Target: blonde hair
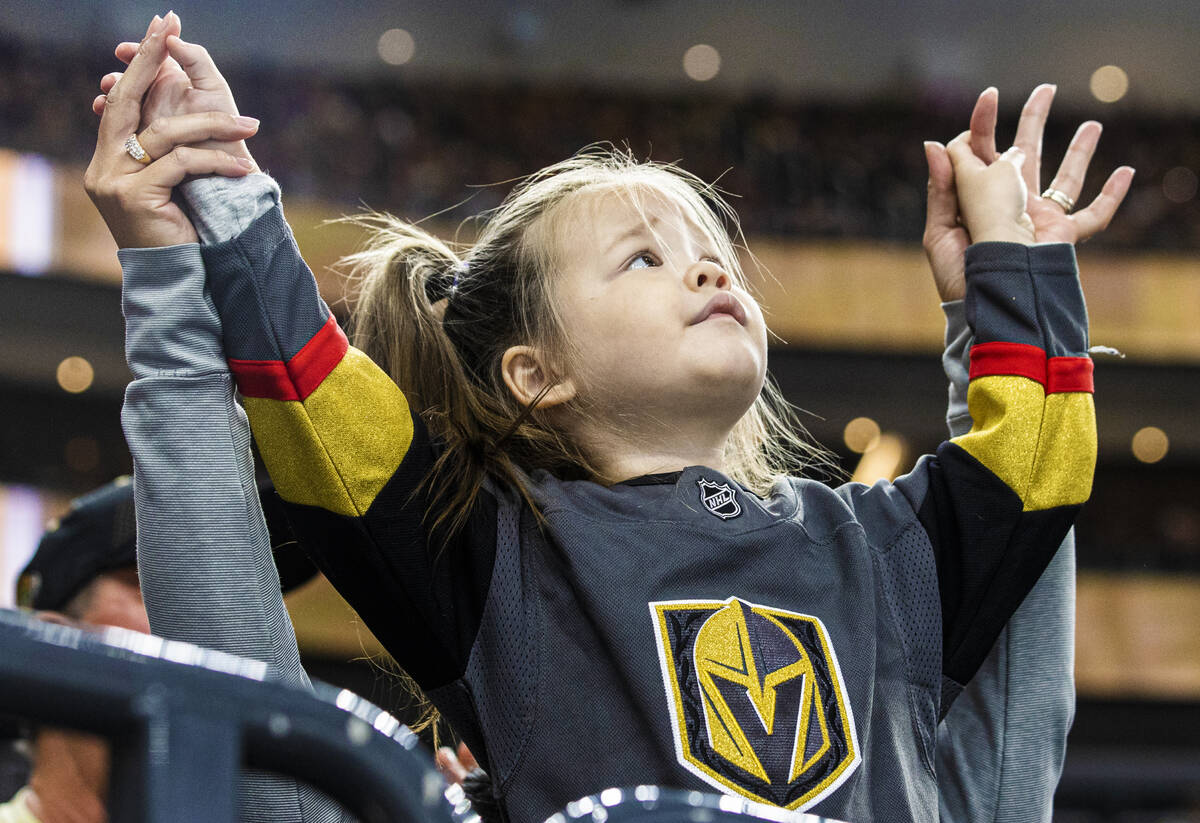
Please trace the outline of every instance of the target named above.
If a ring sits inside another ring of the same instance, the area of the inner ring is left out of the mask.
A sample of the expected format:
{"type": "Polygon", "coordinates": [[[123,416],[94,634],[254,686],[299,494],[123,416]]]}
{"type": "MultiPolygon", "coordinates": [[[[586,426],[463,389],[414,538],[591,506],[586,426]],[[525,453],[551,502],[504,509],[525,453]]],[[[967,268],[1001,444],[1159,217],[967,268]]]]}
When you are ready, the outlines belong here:
{"type": "MultiPolygon", "coordinates": [[[[578,445],[554,427],[536,407],[539,398],[523,406],[506,387],[500,370],[503,353],[513,345],[537,345],[559,364],[570,361],[570,334],[560,321],[553,297],[553,277],[557,267],[554,229],[564,222],[562,206],[579,194],[612,190],[635,197],[650,190],[673,199],[721,248],[717,249],[732,279],[744,283],[737,252],[745,243],[735,214],[716,189],[675,165],[636,160],[629,151],[594,145],[521,181],[497,208],[480,216],[481,229],[470,247],[454,247],[413,224],[377,212],[351,219],[372,231],[365,249],[345,259],[358,292],[352,323],[352,340],[393,378],[444,448],[427,482],[432,494],[430,523],[453,531],[464,522],[487,476],[492,476],[525,492],[524,477],[541,468],[563,478],[589,478],[604,481],[578,445]]],[[[812,442],[772,380],[768,380],[760,394],[732,431],[725,448],[725,473],[762,497],[782,475],[802,473],[811,466],[830,467],[829,454],[812,442]]]]}

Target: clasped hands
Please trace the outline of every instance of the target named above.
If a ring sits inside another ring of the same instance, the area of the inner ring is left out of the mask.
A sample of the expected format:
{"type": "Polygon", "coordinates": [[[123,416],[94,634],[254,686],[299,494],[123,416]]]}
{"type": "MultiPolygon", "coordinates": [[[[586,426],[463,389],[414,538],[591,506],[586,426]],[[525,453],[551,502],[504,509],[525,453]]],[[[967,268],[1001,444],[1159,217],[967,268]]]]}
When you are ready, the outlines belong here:
{"type": "MultiPolygon", "coordinates": [[[[164,246],[197,241],[189,218],[171,198],[172,189],[190,175],[242,176],[258,170],[243,140],[257,132],[257,120],[240,116],[229,87],[204,48],[181,40],[181,20],[173,11],[164,18],[155,17],[141,43],[121,42],[114,52],[128,69],[103,76],[92,108],[101,118],[96,151],[85,175],[85,185],[120,247],[164,246]],[[151,161],[144,166],[124,149],[129,135],[135,135],[151,161]]],[[[1101,124],[1091,120],[1080,125],[1048,190],[1052,197],[1041,197],[1040,175],[1042,136],[1056,87],[1042,84],[1032,92],[1021,113],[1014,146],[998,156],[995,141],[999,94],[993,87],[982,92],[975,105],[968,129],[944,146],[934,141],[924,143],[929,172],[927,215],[923,243],[942,301],[960,299],[965,292],[964,251],[971,242],[993,241],[1081,243],[1106,228],[1129,189],[1135,170],[1125,165],[1112,172],[1098,196],[1087,207],[1071,213],[1060,203],[1076,201],[1101,133],[1101,124]]]]}
{"type": "Polygon", "coordinates": [[[1022,110],[1013,147],[997,157],[995,134],[998,111],[998,90],[986,89],[976,101],[969,128],[946,145],[931,141],[924,144],[929,171],[927,215],[923,244],[942,301],[960,300],[965,295],[964,252],[970,243],[991,240],[1008,240],[1027,243],[1062,242],[1077,244],[1105,230],[1127,193],[1134,177],[1134,169],[1124,165],[1111,172],[1100,193],[1087,207],[1072,212],[1051,196],[1054,191],[1072,203],[1078,199],[1103,127],[1096,121],[1083,122],[1078,128],[1048,189],[1040,188],[1043,132],[1056,89],[1053,85],[1040,85],[1032,92],[1022,110]],[[1019,196],[1024,202],[1024,210],[1014,225],[994,222],[989,214],[970,214],[967,204],[972,188],[983,184],[982,176],[998,162],[1010,163],[1019,170],[1019,196]]]}
{"type": "Polygon", "coordinates": [[[187,215],[171,198],[172,190],[190,176],[213,175],[239,177],[259,170],[243,141],[258,130],[258,120],[240,116],[228,86],[204,47],[180,40],[181,21],[173,11],[164,18],[155,17],[141,43],[124,42],[117,46],[116,56],[128,65],[126,71],[107,74],[101,81],[101,94],[93,102],[93,109],[100,117],[97,146],[84,178],[86,190],[101,213],[120,248],[166,246],[197,241],[197,235],[187,215]],[[125,146],[130,135],[135,135],[149,162],[139,162],[125,146]]]}

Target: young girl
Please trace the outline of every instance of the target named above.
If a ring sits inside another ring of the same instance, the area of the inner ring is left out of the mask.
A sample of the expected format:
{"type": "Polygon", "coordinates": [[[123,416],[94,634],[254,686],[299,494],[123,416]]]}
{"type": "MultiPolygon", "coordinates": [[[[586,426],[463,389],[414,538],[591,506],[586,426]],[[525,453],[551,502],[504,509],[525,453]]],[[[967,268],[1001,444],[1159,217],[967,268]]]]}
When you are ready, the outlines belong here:
{"type": "MultiPolygon", "coordinates": [[[[791,438],[784,418],[764,399],[765,335],[760,311],[745,290],[713,193],[676,169],[635,163],[621,155],[583,155],[538,174],[508,197],[464,259],[409,226],[391,224],[359,262],[373,273],[360,303],[357,340],[396,381],[347,343],[321,301],[277,209],[269,209],[239,236],[202,249],[227,353],[268,466],[323,569],[487,764],[509,816],[533,820],[602,785],[649,782],[707,788],[852,819],[928,819],[937,807],[932,761],[935,724],[1044,567],[1088,491],[1094,450],[1085,323],[1070,246],[1035,246],[1014,151],[989,167],[962,137],[951,146],[963,221],[977,243],[967,256],[968,312],[976,338],[969,403],[975,426],[894,484],[837,489],[779,474],[791,438]]],[[[115,235],[162,242],[108,209],[115,235]]],[[[259,176],[257,193],[270,201],[274,189],[259,176]]]]}

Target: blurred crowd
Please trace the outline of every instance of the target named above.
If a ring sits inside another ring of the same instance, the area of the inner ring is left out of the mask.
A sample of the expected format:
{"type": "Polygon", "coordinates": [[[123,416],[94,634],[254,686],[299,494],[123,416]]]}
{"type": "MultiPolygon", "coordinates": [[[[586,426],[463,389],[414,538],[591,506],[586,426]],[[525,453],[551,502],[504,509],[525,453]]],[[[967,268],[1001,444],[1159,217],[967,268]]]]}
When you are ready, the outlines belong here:
{"type": "MultiPolygon", "coordinates": [[[[702,92],[685,95],[406,79],[395,74],[345,80],[308,70],[225,68],[242,112],[263,120],[251,147],[261,165],[280,180],[286,192],[353,206],[361,203],[415,219],[451,208],[450,217],[466,216],[497,204],[513,180],[599,140],[629,146],[637,155],[676,162],[728,192],[748,234],[917,241],[923,224],[925,174],[922,139],[948,139],[965,127],[971,98],[900,89],[890,99],[871,102],[785,102],[761,96],[721,97],[702,92]]],[[[1094,196],[1108,171],[1123,163],[1139,170],[1132,191],[1114,226],[1095,242],[1128,249],[1200,249],[1200,200],[1196,193],[1200,158],[1200,117],[1141,114],[1113,107],[1104,117],[1105,133],[1082,201],[1094,196]]],[[[96,121],[89,108],[102,74],[120,67],[108,52],[55,52],[6,39],[0,32],[0,146],[84,164],[93,150],[96,121]]],[[[1047,157],[1059,158],[1081,117],[1060,105],[1047,127],[1047,157]]],[[[1016,109],[1002,112],[1001,138],[1011,138],[1016,109]]]]}

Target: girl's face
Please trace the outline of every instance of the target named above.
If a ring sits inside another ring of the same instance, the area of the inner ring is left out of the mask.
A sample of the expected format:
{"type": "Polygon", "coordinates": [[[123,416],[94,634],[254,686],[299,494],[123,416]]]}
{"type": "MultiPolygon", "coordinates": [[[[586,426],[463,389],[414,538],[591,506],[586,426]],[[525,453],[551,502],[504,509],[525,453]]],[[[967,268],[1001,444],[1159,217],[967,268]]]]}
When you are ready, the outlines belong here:
{"type": "Polygon", "coordinates": [[[613,190],[581,194],[559,221],[560,254],[553,295],[572,351],[570,374],[582,399],[592,411],[608,414],[615,425],[633,424],[640,412],[659,422],[699,421],[708,418],[732,428],[758,396],[765,380],[767,330],[757,302],[733,278],[719,245],[695,218],[693,209],[675,195],[646,187],[633,192],[613,190]]]}

